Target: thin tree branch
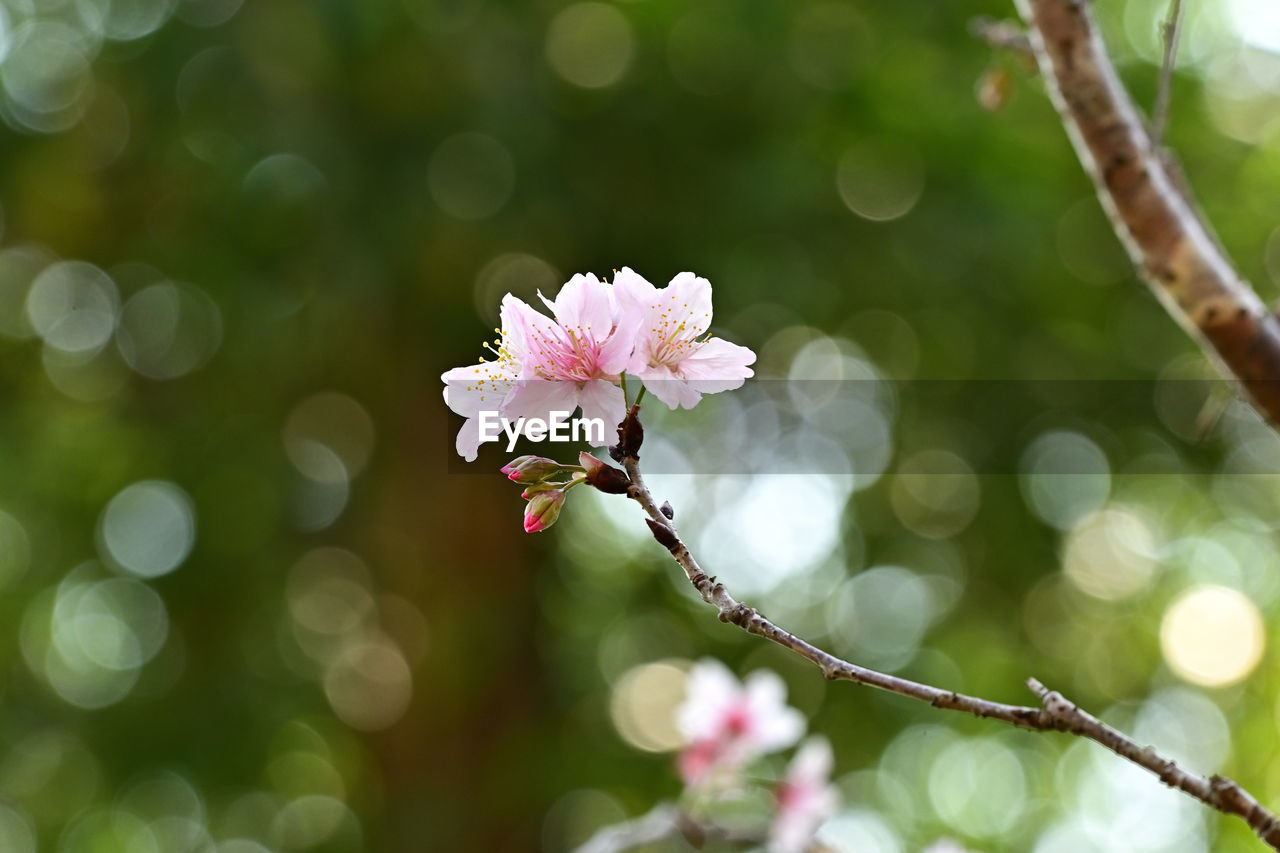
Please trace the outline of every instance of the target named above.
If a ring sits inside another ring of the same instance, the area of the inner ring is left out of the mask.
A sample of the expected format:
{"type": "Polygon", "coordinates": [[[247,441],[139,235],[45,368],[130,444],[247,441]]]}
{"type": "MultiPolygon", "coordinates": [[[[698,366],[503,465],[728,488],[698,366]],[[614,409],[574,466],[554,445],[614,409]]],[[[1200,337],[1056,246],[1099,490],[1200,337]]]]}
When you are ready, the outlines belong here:
{"type": "Polygon", "coordinates": [[[1158,149],[1162,144],[1163,136],[1167,126],[1171,98],[1172,80],[1184,9],[1183,0],[1171,0],[1168,17],[1161,26],[1161,33],[1163,44],[1163,55],[1153,113],[1151,133],[1152,145],[1158,149]]]}
{"type": "Polygon", "coordinates": [[[970,20],[969,25],[970,34],[992,47],[1010,50],[1017,54],[1035,60],[1029,39],[1025,30],[1021,25],[1014,21],[996,19],[984,16],[979,16],[970,20]]]}
{"type": "Polygon", "coordinates": [[[940,709],[964,712],[1033,731],[1062,731],[1092,740],[1156,775],[1164,784],[1182,791],[1225,814],[1242,817],[1269,846],[1280,851],[1280,820],[1233,780],[1220,776],[1204,777],[1182,769],[1150,747],[1144,747],[1032,678],[1026,684],[1041,702],[1040,707],[1011,705],[974,697],[872,670],[839,658],[777,626],[757,610],[735,599],[715,577],[708,576],[680,537],[672,519],[660,509],[646,485],[639,467],[638,451],[642,433],[635,407],[619,429],[623,451],[615,453],[631,481],[626,494],[641,505],[648,517],[646,521],[655,539],[666,548],[704,601],[716,609],[720,620],[781,645],[818,666],[828,679],[849,681],[926,702],[940,709]]]}
{"type": "Polygon", "coordinates": [[[756,846],[765,842],[767,835],[762,829],[734,828],[697,820],[671,803],[662,803],[641,816],[602,828],[586,842],[577,848],[573,853],[618,853],[671,838],[683,837],[699,849],[708,842],[756,846]]]}
{"type": "Polygon", "coordinates": [[[654,843],[680,834],[680,812],[671,804],[661,804],[644,815],[602,829],[576,849],[574,853],[619,853],[642,845],[654,843]]]}
{"type": "Polygon", "coordinates": [[[1172,315],[1214,356],[1226,373],[1238,379],[1256,408],[1274,425],[1280,422],[1280,323],[1235,270],[1188,194],[1181,191],[1107,56],[1085,0],[1016,0],[1048,91],[1086,172],[1092,179],[1103,207],[1135,266],[1172,315]]]}

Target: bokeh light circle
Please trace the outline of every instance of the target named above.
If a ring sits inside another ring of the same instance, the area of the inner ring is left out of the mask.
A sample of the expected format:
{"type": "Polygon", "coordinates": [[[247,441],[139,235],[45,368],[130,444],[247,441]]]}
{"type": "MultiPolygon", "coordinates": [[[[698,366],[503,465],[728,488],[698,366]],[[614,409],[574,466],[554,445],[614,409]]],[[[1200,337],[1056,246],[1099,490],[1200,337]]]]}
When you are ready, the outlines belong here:
{"type": "Polygon", "coordinates": [[[79,353],[93,351],[106,344],[115,328],[119,303],[116,286],[107,274],[95,266],[81,261],[61,261],[46,267],[32,282],[26,301],[26,313],[31,326],[47,345],[66,352],[79,353]]]}
{"type": "Polygon", "coordinates": [[[400,650],[388,637],[373,635],[347,646],[328,668],[324,677],[324,689],[335,714],[352,728],[364,731],[381,730],[393,724],[407,711],[412,695],[412,675],[408,664],[400,650]]]}
{"type": "Polygon", "coordinates": [[[0,804],[0,849],[8,853],[36,853],[37,849],[36,836],[29,820],[14,808],[4,804],[0,804]]]}
{"type": "Polygon", "coordinates": [[[676,710],[685,697],[685,669],[672,660],[638,665],[623,674],[614,688],[610,702],[610,715],[616,729],[623,740],[633,747],[648,752],[672,751],[683,745],[684,739],[675,726],[676,710]]]}
{"type": "Polygon", "coordinates": [[[1142,516],[1126,508],[1114,506],[1087,515],[1068,533],[1064,544],[1063,565],[1067,577],[1084,592],[1103,600],[1118,600],[1130,597],[1146,588],[1155,575],[1157,543],[1153,532],[1142,516]]]}
{"type": "Polygon", "coordinates": [[[887,143],[864,142],[846,151],[840,159],[836,174],[836,184],[840,197],[849,209],[862,218],[877,222],[898,219],[910,212],[919,200],[925,188],[925,175],[922,159],[908,148],[887,143]]]}
{"type": "Polygon", "coordinates": [[[1081,519],[1104,505],[1111,491],[1110,465],[1106,455],[1092,440],[1074,431],[1055,430],[1043,433],[1028,445],[1020,461],[1020,485],[1029,507],[1045,522],[1061,530],[1070,530],[1081,519]]]}
{"type": "Polygon", "coordinates": [[[547,60],[555,72],[566,81],[581,88],[596,89],[612,85],[622,77],[631,62],[635,48],[632,28],[626,17],[614,7],[600,2],[580,2],[564,8],[553,18],[548,27],[545,48],[547,60]]]}
{"type": "Polygon", "coordinates": [[[165,481],[152,480],[135,483],[120,491],[108,504],[102,515],[99,528],[99,539],[103,555],[111,564],[128,573],[149,578],[166,574],[174,570],[185,560],[194,544],[196,531],[194,506],[186,492],[176,485],[165,481]]]}
{"type": "Polygon", "coordinates": [[[136,372],[151,379],[170,380],[189,374],[206,364],[220,345],[222,330],[221,314],[216,304],[202,291],[190,285],[161,282],[149,286],[134,294],[124,305],[116,335],[117,345],[126,363],[136,372]]]}
{"type": "Polygon", "coordinates": [[[1205,585],[1184,592],[1166,610],[1160,626],[1160,642],[1164,658],[1172,670],[1184,680],[1204,686],[1220,687],[1236,683],[1247,677],[1259,663],[1265,646],[1265,629],[1259,609],[1241,593],[1228,587],[1205,585]]]}

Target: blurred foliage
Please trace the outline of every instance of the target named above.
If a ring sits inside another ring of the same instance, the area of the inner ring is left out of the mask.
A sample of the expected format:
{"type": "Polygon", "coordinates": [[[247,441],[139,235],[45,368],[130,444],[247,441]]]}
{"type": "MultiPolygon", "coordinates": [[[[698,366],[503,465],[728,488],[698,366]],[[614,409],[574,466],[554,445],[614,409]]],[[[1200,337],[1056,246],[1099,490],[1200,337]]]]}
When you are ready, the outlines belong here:
{"type": "MultiPolygon", "coordinates": [[[[702,656],[779,671],[814,729],[831,737],[847,811],[828,828],[840,850],[914,851],[944,834],[982,850],[1252,850],[1245,826],[1215,817],[1089,745],[1009,731],[840,684],[717,621],[695,600],[625,500],[576,496],[553,532],[524,536],[517,493],[488,464],[465,467],[451,452],[456,421],[439,401],[439,373],[480,356],[503,293],[550,292],[571,273],[631,266],[657,283],[690,268],[715,284],[717,329],[761,352],[760,376],[894,379],[855,419],[792,400],[799,426],[769,426],[743,396],[679,416],[646,411],[652,453],[706,473],[654,477],[707,567],[781,623],[856,659],[994,699],[1024,702],[1030,674],[1203,772],[1228,771],[1274,806],[1280,799],[1276,680],[1263,641],[1280,623],[1278,443],[1248,410],[1191,381],[1207,376],[1201,355],[1132,275],[1034,75],[966,35],[971,16],[1013,14],[995,0],[968,3],[374,0],[4,0],[0,12],[0,570],[0,656],[0,850],[86,851],[558,851],[678,790],[661,719],[680,693],[633,689],[702,656]],[[719,476],[695,460],[732,432],[755,454],[798,431],[830,473],[719,476]],[[1063,399],[1034,392],[1032,415],[1002,423],[1008,395],[1038,379],[1089,380],[1063,399]],[[1138,404],[1080,416],[1102,380],[1127,380],[1138,404]],[[1000,112],[983,112],[974,89],[993,70],[1013,86],[1000,112]],[[918,379],[948,381],[926,396],[918,379]]],[[[1191,3],[1169,138],[1240,270],[1270,299],[1280,275],[1279,21],[1263,0],[1191,3]]],[[[1161,1],[1098,2],[1120,70],[1144,104],[1153,95],[1161,1]]]]}

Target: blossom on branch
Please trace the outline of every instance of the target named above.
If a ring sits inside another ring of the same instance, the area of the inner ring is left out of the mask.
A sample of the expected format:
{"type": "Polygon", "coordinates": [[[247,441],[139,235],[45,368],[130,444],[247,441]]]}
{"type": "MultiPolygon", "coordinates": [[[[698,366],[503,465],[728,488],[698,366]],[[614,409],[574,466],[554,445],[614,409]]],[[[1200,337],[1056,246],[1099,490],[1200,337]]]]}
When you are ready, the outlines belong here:
{"type": "Polygon", "coordinates": [[[615,274],[614,284],[625,311],[638,315],[640,321],[627,371],[641,378],[646,388],[670,408],[691,408],[700,401],[701,395],[739,388],[754,373],[748,366],[756,360],[756,354],[748,348],[706,335],[712,316],[711,284],[690,272],[679,273],[661,291],[627,267],[615,274]]]}
{"type": "Polygon", "coordinates": [[[671,408],[692,408],[704,394],[739,388],[753,372],[748,366],[757,358],[750,349],[707,335],[711,317],[711,287],[708,281],[689,272],[680,273],[661,291],[627,267],[616,273],[613,284],[583,273],[571,277],[552,301],[539,293],[552,318],[509,293],[502,300],[499,339],[487,345],[494,358],[443,373],[445,402],[466,420],[456,439],[456,451],[468,461],[473,461],[483,440],[481,412],[494,412],[498,420],[514,422],[522,418],[552,422],[552,413],[571,413],[581,407],[583,418],[613,425],[623,420],[627,403],[621,384],[625,371],[640,377],[646,389],[671,408]]]}
{"type": "Polygon", "coordinates": [[[634,313],[621,315],[612,285],[590,275],[577,274],[562,287],[554,302],[539,294],[545,305],[553,312],[553,320],[512,296],[513,316],[525,346],[519,379],[503,406],[506,413],[533,416],[559,410],[571,411],[581,406],[584,418],[598,418],[607,424],[618,424],[626,414],[626,399],[618,383],[632,353],[638,318],[634,313]]]}
{"type": "Polygon", "coordinates": [[[690,742],[678,757],[677,766],[686,785],[700,785],[732,772],[761,755],[791,746],[803,735],[805,723],[801,713],[785,704],[786,686],[775,673],[759,670],[750,674],[743,684],[722,663],[706,658],[691,669],[686,680],[686,699],[676,711],[677,728],[690,742]]]}

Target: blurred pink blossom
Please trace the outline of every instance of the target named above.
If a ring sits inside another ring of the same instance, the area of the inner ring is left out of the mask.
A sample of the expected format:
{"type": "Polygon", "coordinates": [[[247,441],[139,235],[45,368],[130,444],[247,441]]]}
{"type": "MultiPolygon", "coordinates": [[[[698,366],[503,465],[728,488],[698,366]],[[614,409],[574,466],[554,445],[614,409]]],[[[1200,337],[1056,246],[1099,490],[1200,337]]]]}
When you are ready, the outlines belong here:
{"type": "Polygon", "coordinates": [[[803,744],[790,762],[784,778],[776,790],[777,807],[771,828],[768,848],[771,853],[801,853],[808,849],[819,826],[834,813],[838,804],[838,792],[829,782],[832,765],[832,751],[826,738],[812,737],[803,744]]]}
{"type": "Polygon", "coordinates": [[[737,769],[760,755],[793,745],[803,733],[805,725],[802,714],[785,704],[785,685],[775,673],[762,670],[751,673],[743,684],[723,665],[715,660],[705,659],[691,668],[686,681],[686,699],[677,710],[676,726],[688,740],[688,746],[678,755],[677,766],[686,785],[696,785],[737,769]]]}

